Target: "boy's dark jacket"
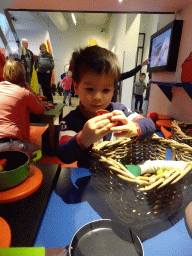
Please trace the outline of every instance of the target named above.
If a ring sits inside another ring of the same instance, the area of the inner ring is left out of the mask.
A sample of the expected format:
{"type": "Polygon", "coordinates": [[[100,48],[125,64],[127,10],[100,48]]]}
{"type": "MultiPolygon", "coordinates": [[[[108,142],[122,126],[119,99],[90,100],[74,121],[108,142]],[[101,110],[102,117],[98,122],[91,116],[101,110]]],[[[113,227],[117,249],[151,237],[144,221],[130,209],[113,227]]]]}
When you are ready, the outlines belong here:
{"type": "MultiPolygon", "coordinates": [[[[89,159],[88,150],[84,150],[78,145],[76,137],[77,137],[77,133],[81,131],[88,120],[81,111],[80,106],[78,106],[75,110],[71,111],[68,115],[63,118],[60,124],[60,142],[56,149],[58,158],[66,164],[78,161],[78,166],[81,167],[89,168],[89,159]]],[[[155,130],[155,126],[153,122],[150,118],[144,117],[136,113],[134,113],[129,110],[122,104],[117,102],[116,103],[112,103],[105,109],[111,112],[114,110],[119,110],[123,111],[126,116],[132,118],[133,116],[133,121],[139,125],[141,133],[139,139],[140,140],[151,137],[155,130]]],[[[110,141],[111,137],[112,137],[112,133],[108,133],[103,139],[105,141],[110,141]]]]}

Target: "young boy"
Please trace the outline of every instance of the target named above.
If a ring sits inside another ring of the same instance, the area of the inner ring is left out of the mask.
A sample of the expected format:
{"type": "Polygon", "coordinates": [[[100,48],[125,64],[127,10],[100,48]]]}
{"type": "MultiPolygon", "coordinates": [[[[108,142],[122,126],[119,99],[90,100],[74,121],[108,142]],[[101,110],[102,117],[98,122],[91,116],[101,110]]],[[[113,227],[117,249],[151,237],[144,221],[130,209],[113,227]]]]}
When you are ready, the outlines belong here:
{"type": "Polygon", "coordinates": [[[143,139],[151,136],[155,130],[155,126],[152,120],[144,117],[127,109],[123,104],[111,102],[116,84],[119,80],[120,70],[117,57],[111,52],[98,46],[93,46],[80,50],[75,56],[73,63],[73,81],[76,94],[79,95],[80,101],[80,105],[66,116],[65,116],[61,122],[60,140],[57,149],[57,156],[65,163],[70,163],[78,161],[78,166],[89,167],[88,156],[88,151],[92,144],[101,140],[108,141],[113,138],[112,133],[113,131],[116,138],[121,136],[125,137],[143,139]],[[109,111],[109,113],[98,116],[96,112],[101,109],[109,111]]]}
{"type": "Polygon", "coordinates": [[[146,88],[147,87],[144,81],[146,76],[145,73],[141,73],[139,78],[139,82],[135,83],[134,86],[135,103],[135,111],[137,111],[137,106],[139,101],[140,103],[139,108],[139,112],[141,113],[143,112],[142,108],[143,102],[143,95],[144,91],[146,88]]]}
{"type": "Polygon", "coordinates": [[[66,78],[65,76],[61,82],[60,81],[60,86],[63,86],[63,93],[64,95],[63,104],[66,104],[66,99],[68,94],[69,100],[69,106],[72,106],[71,101],[71,86],[73,81],[72,78],[72,73],[69,69],[66,74],[66,78]]]}

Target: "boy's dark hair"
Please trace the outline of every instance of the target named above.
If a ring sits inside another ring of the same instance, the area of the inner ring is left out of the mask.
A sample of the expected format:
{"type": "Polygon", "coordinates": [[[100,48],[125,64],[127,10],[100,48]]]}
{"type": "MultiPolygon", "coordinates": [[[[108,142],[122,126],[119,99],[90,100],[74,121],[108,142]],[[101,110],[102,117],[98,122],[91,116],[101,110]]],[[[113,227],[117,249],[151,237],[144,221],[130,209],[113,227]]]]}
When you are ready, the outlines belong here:
{"type": "Polygon", "coordinates": [[[141,78],[141,76],[145,76],[146,78],[146,74],[145,73],[141,73],[140,76],[141,78]]]}
{"type": "Polygon", "coordinates": [[[99,74],[101,74],[111,72],[114,77],[115,86],[119,80],[120,73],[120,69],[118,60],[117,56],[110,51],[104,48],[97,46],[90,46],[92,47],[87,47],[78,51],[75,51],[72,56],[72,61],[71,59],[73,74],[72,72],[72,77],[74,81],[78,84],[79,84],[84,74],[88,72],[93,72],[99,74]]]}

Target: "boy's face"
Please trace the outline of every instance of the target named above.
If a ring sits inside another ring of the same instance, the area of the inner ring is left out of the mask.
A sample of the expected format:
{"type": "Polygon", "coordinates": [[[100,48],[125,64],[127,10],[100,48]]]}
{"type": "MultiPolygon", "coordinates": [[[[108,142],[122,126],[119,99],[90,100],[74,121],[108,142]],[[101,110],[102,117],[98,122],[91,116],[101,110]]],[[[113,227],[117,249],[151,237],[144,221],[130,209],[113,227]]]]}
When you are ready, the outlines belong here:
{"type": "Polygon", "coordinates": [[[139,79],[142,83],[145,79],[145,76],[143,75],[142,76],[141,75],[139,79]]]}
{"type": "Polygon", "coordinates": [[[73,72],[69,71],[68,70],[67,75],[70,79],[72,77],[72,73],[73,72]]]}
{"type": "Polygon", "coordinates": [[[92,117],[96,116],[96,111],[102,109],[106,109],[111,102],[112,96],[113,98],[114,88],[114,80],[111,74],[98,74],[91,72],[89,72],[84,75],[78,85],[74,82],[74,86],[75,92],[79,96],[81,104],[83,105],[86,112],[90,117],[92,117]]]}

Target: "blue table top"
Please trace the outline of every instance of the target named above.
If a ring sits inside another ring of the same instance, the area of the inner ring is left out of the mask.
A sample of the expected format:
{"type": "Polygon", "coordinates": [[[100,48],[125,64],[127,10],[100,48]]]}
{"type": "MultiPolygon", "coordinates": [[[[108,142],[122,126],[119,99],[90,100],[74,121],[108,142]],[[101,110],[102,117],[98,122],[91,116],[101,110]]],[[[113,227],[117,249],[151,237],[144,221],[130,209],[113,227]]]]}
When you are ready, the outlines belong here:
{"type": "MultiPolygon", "coordinates": [[[[97,195],[93,194],[96,193],[88,186],[85,191],[88,191],[80,196],[74,192],[72,197],[70,197],[70,201],[66,201],[65,194],[66,194],[65,185],[66,180],[65,173],[71,173],[71,179],[75,189],[78,187],[74,184],[78,178],[90,175],[88,169],[72,168],[63,168],[61,172],[60,177],[55,190],[52,194],[47,208],[34,246],[37,247],[54,248],[69,245],[76,232],[84,225],[91,221],[105,218],[112,219],[113,217],[109,210],[107,213],[105,207],[101,210],[97,211],[97,204],[99,208],[100,200],[96,202],[97,195]],[[94,205],[93,203],[90,199],[94,200],[94,205]],[[102,212],[102,216],[98,213],[102,212]]],[[[189,235],[185,226],[184,218],[176,216],[165,221],[149,229],[155,230],[154,236],[148,229],[145,230],[144,239],[140,237],[143,243],[144,252],[146,256],[170,255],[192,255],[192,240],[189,235]],[[146,234],[149,233],[149,239],[146,239],[146,234]]]]}
{"type": "MultiPolygon", "coordinates": [[[[85,176],[89,177],[90,173],[87,169],[77,168],[62,168],[60,176],[55,190],[52,194],[47,208],[34,246],[38,247],[42,246],[46,248],[51,248],[62,247],[70,244],[71,241],[76,232],[84,225],[92,221],[102,219],[115,219],[115,216],[105,204],[94,189],[88,184],[86,188],[83,192],[78,190],[75,182],[80,178],[85,176]]],[[[143,228],[138,235],[143,243],[144,253],[147,256],[170,255],[179,256],[192,255],[192,240],[187,231],[184,219],[184,210],[174,215],[159,223],[152,224],[146,228],[143,228]]],[[[171,150],[168,150],[166,159],[169,160],[171,156],[171,150]]],[[[156,135],[163,136],[160,132],[156,135]]]]}

